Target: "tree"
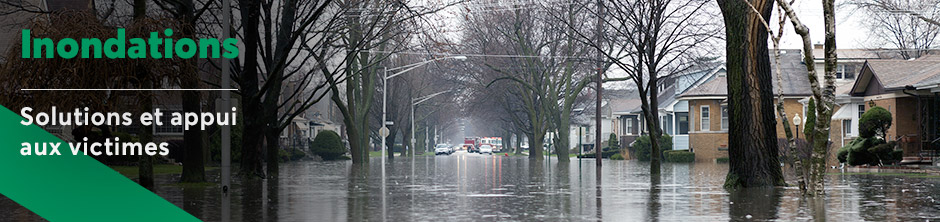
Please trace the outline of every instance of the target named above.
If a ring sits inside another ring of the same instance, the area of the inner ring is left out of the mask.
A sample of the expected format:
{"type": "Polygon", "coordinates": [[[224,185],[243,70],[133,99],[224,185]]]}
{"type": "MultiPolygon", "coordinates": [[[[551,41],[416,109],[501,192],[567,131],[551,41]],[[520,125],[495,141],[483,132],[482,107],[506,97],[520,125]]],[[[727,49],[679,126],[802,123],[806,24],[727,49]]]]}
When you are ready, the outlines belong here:
{"type": "Polygon", "coordinates": [[[812,128],[812,133],[806,135],[808,141],[812,144],[813,150],[811,154],[809,163],[808,188],[804,193],[816,196],[822,195],[824,191],[823,175],[825,171],[825,163],[828,155],[829,145],[829,136],[831,119],[835,105],[835,77],[837,65],[837,60],[835,40],[835,21],[834,2],[830,0],[823,0],[823,11],[825,27],[824,61],[825,67],[824,82],[822,86],[816,76],[813,52],[813,47],[808,28],[800,20],[788,2],[784,1],[777,1],[778,5],[782,8],[790,20],[795,32],[803,39],[803,59],[812,92],[812,98],[816,101],[814,113],[815,122],[812,128]]]}
{"type": "MultiPolygon", "coordinates": [[[[609,78],[604,81],[631,80],[640,98],[644,121],[650,131],[652,153],[660,153],[659,139],[663,135],[658,115],[660,78],[674,74],[681,73],[696,65],[695,60],[699,54],[708,53],[707,47],[711,40],[716,37],[718,26],[707,17],[706,9],[709,1],[687,0],[652,0],[620,1],[610,0],[599,10],[591,12],[596,16],[605,18],[601,25],[610,28],[602,30],[600,37],[581,32],[573,32],[579,39],[602,53],[603,60],[627,74],[626,78],[609,78]]],[[[652,155],[650,171],[651,176],[657,177],[660,173],[660,159],[658,155],[652,155]]]]}
{"type": "Polygon", "coordinates": [[[784,185],[784,178],[779,165],[775,123],[773,108],[773,94],[767,40],[768,36],[765,26],[755,23],[761,20],[766,21],[770,18],[773,0],[717,0],[723,16],[725,25],[729,103],[729,114],[734,117],[729,119],[729,170],[725,184],[725,188],[752,187],[767,187],[784,185]],[[752,5],[759,13],[753,12],[752,5]]]}
{"type": "MultiPolygon", "coordinates": [[[[200,130],[185,130],[183,134],[184,145],[183,166],[182,174],[180,178],[180,182],[205,182],[205,168],[203,146],[203,140],[204,132],[200,130]]],[[[197,9],[193,0],[177,0],[167,1],[161,0],[155,2],[182,24],[177,35],[181,37],[194,39],[195,35],[198,17],[203,11],[197,9]]],[[[195,59],[181,61],[178,65],[181,74],[178,80],[180,88],[195,89],[200,88],[200,74],[195,59]]],[[[197,113],[202,111],[201,107],[202,95],[200,91],[185,91],[181,93],[181,97],[183,112],[188,112],[197,113]]],[[[208,8],[207,4],[204,8],[208,8]]]]}
{"type": "Polygon", "coordinates": [[[925,54],[935,47],[940,33],[940,0],[854,0],[849,3],[862,9],[866,16],[865,23],[871,31],[871,37],[875,38],[874,45],[879,48],[885,45],[892,45],[897,49],[896,54],[904,59],[917,58],[925,54]]]}
{"type": "Polygon", "coordinates": [[[321,70],[332,93],[330,99],[334,101],[344,118],[344,127],[354,163],[363,163],[368,161],[369,134],[377,129],[370,128],[369,113],[380,82],[381,66],[389,66],[385,61],[391,55],[399,51],[410,43],[396,40],[408,39],[402,36],[413,35],[417,31],[411,25],[422,16],[442,10],[450,5],[432,5],[421,7],[409,7],[407,2],[379,0],[346,0],[337,2],[342,15],[338,23],[338,29],[334,30],[340,37],[335,39],[338,53],[335,57],[317,56],[317,66],[321,70]]]}
{"type": "Polygon", "coordinates": [[[245,133],[242,138],[244,146],[242,150],[241,171],[246,175],[277,177],[278,169],[277,155],[281,148],[280,135],[284,129],[292,124],[295,118],[330,94],[327,82],[322,76],[334,74],[336,70],[319,68],[328,62],[322,60],[330,58],[337,54],[334,46],[339,35],[336,31],[338,27],[336,23],[341,17],[337,4],[332,0],[302,0],[272,1],[241,1],[241,35],[244,46],[244,59],[233,73],[233,79],[237,80],[244,119],[245,133]],[[267,160],[262,160],[261,156],[266,156],[267,160]],[[266,167],[267,173],[261,172],[266,167]],[[263,161],[267,166],[262,167],[263,161]]]}

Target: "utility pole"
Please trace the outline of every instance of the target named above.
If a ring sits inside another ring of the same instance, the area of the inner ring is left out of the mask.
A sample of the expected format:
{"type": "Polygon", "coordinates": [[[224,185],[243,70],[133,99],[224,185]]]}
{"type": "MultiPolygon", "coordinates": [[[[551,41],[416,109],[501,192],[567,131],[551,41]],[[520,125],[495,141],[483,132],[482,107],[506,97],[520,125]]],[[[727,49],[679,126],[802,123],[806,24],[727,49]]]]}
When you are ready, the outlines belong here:
{"type": "Polygon", "coordinates": [[[602,108],[603,74],[604,72],[601,53],[603,53],[599,47],[602,43],[602,39],[603,31],[602,33],[603,13],[603,0],[597,0],[597,5],[598,15],[596,27],[596,39],[598,46],[598,53],[596,57],[597,76],[596,77],[596,110],[595,117],[596,121],[595,148],[594,146],[597,170],[599,171],[602,164],[602,150],[600,137],[602,133],[602,108]]]}

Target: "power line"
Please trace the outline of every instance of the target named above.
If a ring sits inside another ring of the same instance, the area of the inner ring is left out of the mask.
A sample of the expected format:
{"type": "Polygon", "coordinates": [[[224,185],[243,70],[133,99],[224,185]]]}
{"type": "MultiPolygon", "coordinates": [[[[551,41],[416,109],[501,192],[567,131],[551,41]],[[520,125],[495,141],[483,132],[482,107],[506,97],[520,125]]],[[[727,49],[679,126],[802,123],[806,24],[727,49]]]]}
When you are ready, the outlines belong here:
{"type": "Polygon", "coordinates": [[[393,53],[397,54],[414,55],[421,55],[444,56],[456,56],[479,57],[508,58],[551,58],[574,59],[585,59],[590,60],[595,58],[592,57],[566,56],[535,55],[518,55],[496,54],[471,54],[449,53],[438,53],[416,52],[399,52],[393,51],[371,50],[360,50],[360,52],[383,53],[393,53]]]}

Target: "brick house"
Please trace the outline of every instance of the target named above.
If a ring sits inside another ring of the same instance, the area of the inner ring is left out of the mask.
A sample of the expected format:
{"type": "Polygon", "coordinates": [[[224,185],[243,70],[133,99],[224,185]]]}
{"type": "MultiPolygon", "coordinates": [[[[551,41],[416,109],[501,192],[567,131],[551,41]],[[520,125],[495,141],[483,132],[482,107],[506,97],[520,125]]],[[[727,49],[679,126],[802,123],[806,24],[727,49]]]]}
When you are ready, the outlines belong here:
{"type": "MultiPolygon", "coordinates": [[[[718,158],[727,157],[729,117],[727,109],[727,79],[723,72],[718,74],[708,77],[703,83],[694,86],[679,96],[678,100],[688,102],[689,112],[689,150],[696,153],[696,161],[713,161],[718,158]]],[[[800,50],[781,50],[782,89],[774,80],[775,104],[778,88],[783,90],[784,98],[784,108],[789,119],[798,115],[805,118],[805,99],[809,97],[811,92],[807,75],[801,59],[800,50]]],[[[786,138],[781,120],[777,119],[777,132],[778,138],[786,138]]],[[[771,62],[773,74],[776,78],[775,64],[771,62]]],[[[806,137],[800,132],[796,133],[801,139],[806,137]]],[[[775,112],[775,118],[779,118],[775,112]]]]}
{"type": "Polygon", "coordinates": [[[833,140],[841,139],[844,144],[858,137],[858,119],[863,112],[875,105],[886,109],[893,115],[892,127],[887,130],[886,141],[899,141],[899,146],[904,150],[905,163],[915,163],[936,156],[936,150],[940,149],[940,90],[940,56],[932,55],[913,60],[869,60],[865,62],[858,74],[858,78],[854,83],[842,90],[837,101],[842,106],[833,114],[833,119],[841,121],[845,127],[850,123],[852,127],[832,128],[842,130],[833,140]]]}

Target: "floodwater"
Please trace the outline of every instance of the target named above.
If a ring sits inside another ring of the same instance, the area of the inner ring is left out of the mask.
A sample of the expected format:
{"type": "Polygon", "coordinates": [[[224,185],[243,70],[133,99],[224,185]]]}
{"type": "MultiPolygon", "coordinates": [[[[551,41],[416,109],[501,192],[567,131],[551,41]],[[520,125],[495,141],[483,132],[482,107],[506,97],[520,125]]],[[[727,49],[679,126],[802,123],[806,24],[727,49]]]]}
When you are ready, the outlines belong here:
{"type": "MultiPolygon", "coordinates": [[[[388,162],[384,181],[379,157],[372,158],[371,164],[360,166],[347,161],[326,162],[305,161],[282,164],[279,181],[244,182],[240,180],[233,181],[231,219],[235,221],[557,221],[648,221],[653,220],[678,221],[756,220],[913,221],[940,220],[940,179],[927,177],[841,174],[827,176],[827,198],[817,200],[801,198],[796,188],[746,189],[730,193],[721,187],[729,165],[715,163],[663,164],[661,181],[651,183],[648,172],[648,162],[604,160],[601,172],[597,175],[594,159],[560,163],[554,158],[538,162],[525,158],[458,153],[448,156],[397,157],[388,162]]],[[[186,187],[171,184],[179,176],[161,176],[156,193],[206,222],[222,220],[218,186],[186,187]]],[[[0,202],[0,221],[39,218],[4,197],[0,202]]]]}

